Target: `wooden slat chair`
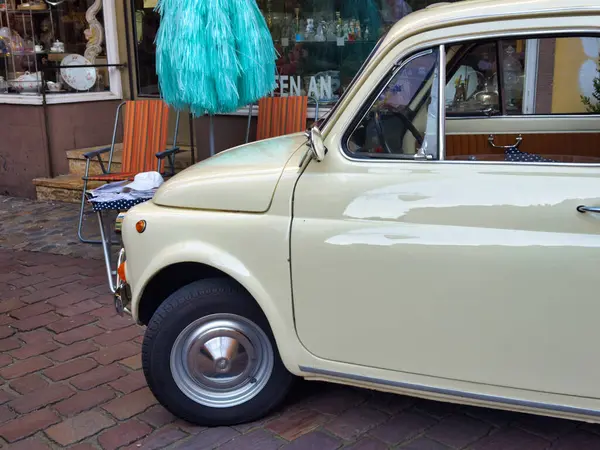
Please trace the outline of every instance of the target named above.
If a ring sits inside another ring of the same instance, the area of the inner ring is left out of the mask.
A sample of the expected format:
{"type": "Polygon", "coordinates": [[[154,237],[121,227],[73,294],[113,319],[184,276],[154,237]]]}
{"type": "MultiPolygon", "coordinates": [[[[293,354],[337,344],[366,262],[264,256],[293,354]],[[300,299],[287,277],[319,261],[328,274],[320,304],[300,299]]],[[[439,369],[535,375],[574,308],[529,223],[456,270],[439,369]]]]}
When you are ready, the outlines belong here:
{"type": "MultiPolygon", "coordinates": [[[[273,97],[269,96],[260,99],[258,103],[258,118],[256,140],[261,140],[304,131],[306,130],[307,115],[308,109],[308,96],[273,97]]],[[[248,124],[246,138],[246,143],[250,142],[250,128],[254,104],[249,106],[248,124]]],[[[318,104],[317,102],[316,115],[318,115],[318,104]]]]}
{"type": "Polygon", "coordinates": [[[175,172],[175,155],[181,151],[176,145],[179,123],[179,112],[177,112],[173,145],[167,149],[169,108],[162,100],[135,100],[121,103],[117,109],[112,142],[111,146],[103,148],[84,154],[86,165],[81,201],[78,229],[78,237],[83,242],[100,244],[101,242],[88,239],[83,236],[82,230],[87,187],[89,181],[111,182],[131,180],[139,173],[151,171],[157,171],[164,176],[172,176],[175,172]],[[120,113],[123,108],[124,127],[121,172],[111,172],[120,113]],[[89,175],[90,163],[95,157],[98,161],[103,173],[98,175],[89,175]],[[168,173],[164,172],[163,162],[166,158],[169,162],[170,168],[168,173]],[[109,152],[108,165],[104,165],[101,155],[109,152]]]}

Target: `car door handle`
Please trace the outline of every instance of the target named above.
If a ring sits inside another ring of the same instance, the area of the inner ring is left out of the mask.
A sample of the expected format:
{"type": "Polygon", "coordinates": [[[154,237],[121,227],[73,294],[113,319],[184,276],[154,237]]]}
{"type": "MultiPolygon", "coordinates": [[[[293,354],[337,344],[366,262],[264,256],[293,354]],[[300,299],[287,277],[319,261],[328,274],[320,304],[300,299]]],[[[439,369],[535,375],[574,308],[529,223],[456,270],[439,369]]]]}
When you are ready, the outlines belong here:
{"type": "Polygon", "coordinates": [[[496,149],[500,149],[507,150],[513,148],[517,148],[517,150],[523,141],[523,138],[521,134],[517,136],[515,144],[506,146],[495,145],[495,136],[492,134],[488,136],[488,142],[490,146],[496,149]]]}
{"type": "Polygon", "coordinates": [[[599,213],[600,215],[600,207],[590,207],[582,205],[577,207],[577,211],[581,213],[599,213]]]}

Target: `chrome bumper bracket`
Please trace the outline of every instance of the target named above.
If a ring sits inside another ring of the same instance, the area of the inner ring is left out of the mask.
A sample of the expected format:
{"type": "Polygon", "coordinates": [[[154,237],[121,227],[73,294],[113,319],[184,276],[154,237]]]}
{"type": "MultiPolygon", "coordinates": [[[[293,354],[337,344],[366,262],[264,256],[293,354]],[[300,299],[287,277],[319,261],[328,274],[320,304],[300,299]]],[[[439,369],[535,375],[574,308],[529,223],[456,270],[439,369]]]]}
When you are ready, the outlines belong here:
{"type": "MultiPolygon", "coordinates": [[[[114,305],[117,313],[121,316],[123,316],[125,311],[129,313],[128,308],[131,302],[131,298],[129,286],[126,281],[121,279],[117,269],[116,285],[116,289],[114,289],[114,305]]],[[[125,260],[125,250],[123,247],[119,252],[117,264],[118,269],[125,260]]]]}
{"type": "Polygon", "coordinates": [[[128,308],[131,302],[131,300],[127,283],[123,282],[115,289],[114,298],[114,305],[117,313],[121,316],[123,316],[125,311],[129,313],[128,308]]]}

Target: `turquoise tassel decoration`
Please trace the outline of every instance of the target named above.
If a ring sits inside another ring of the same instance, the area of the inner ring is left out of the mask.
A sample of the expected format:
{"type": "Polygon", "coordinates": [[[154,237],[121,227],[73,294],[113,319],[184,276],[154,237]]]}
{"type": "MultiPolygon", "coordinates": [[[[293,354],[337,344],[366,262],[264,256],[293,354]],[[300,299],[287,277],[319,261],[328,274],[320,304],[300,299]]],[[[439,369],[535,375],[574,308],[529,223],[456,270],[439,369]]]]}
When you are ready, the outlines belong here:
{"type": "Polygon", "coordinates": [[[270,32],[263,16],[256,4],[255,0],[233,0],[237,11],[232,22],[241,68],[241,75],[238,81],[238,90],[240,97],[240,105],[246,105],[255,102],[275,89],[276,61],[277,57],[270,32]]]}
{"type": "Polygon", "coordinates": [[[156,62],[161,94],[166,103],[177,109],[189,108],[192,114],[197,117],[206,114],[212,115],[232,112],[268,94],[274,89],[276,70],[275,65],[276,53],[266,22],[254,0],[159,0],[157,7],[161,20],[156,40],[156,62]]]}

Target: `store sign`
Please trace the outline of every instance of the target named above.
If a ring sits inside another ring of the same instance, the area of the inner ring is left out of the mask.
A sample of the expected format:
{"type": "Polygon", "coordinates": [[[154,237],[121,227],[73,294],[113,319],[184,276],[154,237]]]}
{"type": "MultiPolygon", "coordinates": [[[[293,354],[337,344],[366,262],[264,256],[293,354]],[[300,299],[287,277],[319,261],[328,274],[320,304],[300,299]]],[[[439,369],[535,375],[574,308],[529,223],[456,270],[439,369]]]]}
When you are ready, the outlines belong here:
{"type": "MultiPolygon", "coordinates": [[[[313,76],[309,78],[308,87],[308,92],[304,94],[314,98],[323,99],[329,99],[333,97],[332,79],[331,75],[326,77],[322,76],[317,77],[313,76]]],[[[302,90],[302,77],[298,76],[291,76],[283,75],[277,77],[277,83],[278,87],[276,89],[281,97],[294,96],[299,96],[303,95],[302,90]]]]}

